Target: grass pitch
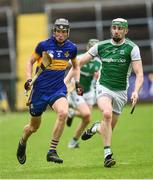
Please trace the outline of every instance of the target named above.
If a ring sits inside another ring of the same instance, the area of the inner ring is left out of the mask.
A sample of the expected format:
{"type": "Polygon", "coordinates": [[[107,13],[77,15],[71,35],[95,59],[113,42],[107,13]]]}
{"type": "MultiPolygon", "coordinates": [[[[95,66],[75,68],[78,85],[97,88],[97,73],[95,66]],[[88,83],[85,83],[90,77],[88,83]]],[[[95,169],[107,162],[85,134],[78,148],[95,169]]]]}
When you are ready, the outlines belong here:
{"type": "MultiPolygon", "coordinates": [[[[80,141],[80,149],[68,149],[67,144],[72,137],[75,129],[80,120],[75,118],[71,128],[66,127],[57,150],[59,155],[64,160],[63,164],[48,163],[46,160],[46,154],[48,150],[53,125],[56,117],[54,112],[50,111],[46,111],[43,116],[43,120],[40,128],[37,133],[32,135],[28,142],[27,151],[27,160],[25,165],[20,165],[16,158],[16,151],[19,139],[22,133],[24,125],[28,122],[29,117],[28,112],[4,114],[0,114],[0,178],[3,179],[152,179],[153,177],[153,108],[152,104],[141,104],[137,106],[132,116],[130,113],[131,108],[128,104],[125,108],[113,133],[112,148],[117,164],[111,168],[103,168],[103,146],[101,137],[97,134],[91,139],[87,141],[80,141]]],[[[93,121],[91,122],[101,119],[101,113],[96,107],[92,112],[93,121]]]]}

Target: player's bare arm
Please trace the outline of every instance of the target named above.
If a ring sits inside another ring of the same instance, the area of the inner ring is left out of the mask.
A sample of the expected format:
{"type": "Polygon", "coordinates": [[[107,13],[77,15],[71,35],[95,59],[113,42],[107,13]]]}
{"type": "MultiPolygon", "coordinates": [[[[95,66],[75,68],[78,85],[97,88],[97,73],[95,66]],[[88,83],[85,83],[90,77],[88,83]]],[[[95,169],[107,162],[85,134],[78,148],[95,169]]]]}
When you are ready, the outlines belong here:
{"type": "Polygon", "coordinates": [[[80,77],[80,69],[79,64],[77,60],[78,59],[74,59],[73,61],[72,59],[72,69],[74,77],[76,81],[79,81],[80,77]]]}
{"type": "Polygon", "coordinates": [[[66,76],[64,80],[65,84],[68,84],[73,76],[77,82],[78,80],[79,82],[80,76],[80,70],[78,62],[76,59],[72,59],[74,60],[71,60],[71,68],[66,76]]]}
{"type": "Polygon", "coordinates": [[[132,66],[136,76],[135,85],[134,91],[133,92],[131,96],[131,101],[132,99],[133,104],[136,104],[138,99],[138,94],[142,86],[143,82],[143,74],[142,61],[136,60],[138,61],[134,61],[132,62],[132,66]]]}
{"type": "Polygon", "coordinates": [[[84,91],[83,87],[82,86],[79,81],[80,81],[80,67],[78,62],[77,59],[73,59],[72,62],[72,67],[70,71],[72,71],[69,73],[72,73],[75,80],[75,86],[77,94],[82,96],[84,91]]]}
{"type": "Polygon", "coordinates": [[[82,66],[89,61],[93,59],[93,56],[87,52],[80,58],[79,63],[80,68],[82,66]]]}
{"type": "Polygon", "coordinates": [[[27,62],[26,67],[26,76],[27,80],[30,79],[32,79],[33,65],[36,61],[37,60],[33,54],[27,62]]]}

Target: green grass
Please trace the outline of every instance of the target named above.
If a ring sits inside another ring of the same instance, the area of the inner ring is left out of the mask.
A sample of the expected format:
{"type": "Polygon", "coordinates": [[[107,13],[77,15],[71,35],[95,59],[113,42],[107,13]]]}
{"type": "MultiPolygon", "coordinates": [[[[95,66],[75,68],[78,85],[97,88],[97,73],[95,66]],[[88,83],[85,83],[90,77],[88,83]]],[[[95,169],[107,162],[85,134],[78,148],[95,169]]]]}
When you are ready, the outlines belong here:
{"type": "MultiPolygon", "coordinates": [[[[113,133],[112,146],[114,157],[117,161],[117,165],[112,168],[103,168],[103,147],[102,140],[98,134],[94,136],[91,140],[85,142],[80,140],[80,149],[68,149],[67,145],[73,134],[75,128],[79,121],[80,120],[76,118],[71,128],[65,127],[64,133],[58,147],[58,153],[64,160],[63,164],[48,163],[46,160],[46,154],[48,150],[51,135],[51,131],[56,117],[54,112],[46,111],[43,116],[43,120],[40,128],[37,133],[32,135],[28,142],[27,151],[27,161],[25,165],[20,165],[16,158],[16,150],[19,138],[21,137],[24,125],[28,122],[29,117],[28,112],[4,114],[0,114],[0,178],[3,179],[149,179],[153,178],[153,109],[151,104],[137,105],[137,106],[132,116],[130,113],[130,106],[126,106],[113,133]]],[[[102,118],[99,110],[95,108],[93,112],[93,119],[96,120],[102,118]]]]}

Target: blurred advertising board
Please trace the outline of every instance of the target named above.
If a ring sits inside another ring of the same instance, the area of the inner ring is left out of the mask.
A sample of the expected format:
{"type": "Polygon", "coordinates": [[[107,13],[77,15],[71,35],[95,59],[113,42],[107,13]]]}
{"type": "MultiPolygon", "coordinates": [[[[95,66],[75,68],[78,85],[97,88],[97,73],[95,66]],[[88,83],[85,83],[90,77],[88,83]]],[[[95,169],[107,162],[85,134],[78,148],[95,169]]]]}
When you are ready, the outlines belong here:
{"type": "MultiPolygon", "coordinates": [[[[145,73],[144,76],[144,82],[140,92],[139,93],[139,101],[143,102],[142,101],[146,102],[144,101],[148,102],[147,101],[153,102],[153,73],[145,73]]],[[[130,101],[131,94],[134,88],[135,80],[135,75],[133,74],[131,74],[129,81],[128,97],[129,101],[130,101]]]]}

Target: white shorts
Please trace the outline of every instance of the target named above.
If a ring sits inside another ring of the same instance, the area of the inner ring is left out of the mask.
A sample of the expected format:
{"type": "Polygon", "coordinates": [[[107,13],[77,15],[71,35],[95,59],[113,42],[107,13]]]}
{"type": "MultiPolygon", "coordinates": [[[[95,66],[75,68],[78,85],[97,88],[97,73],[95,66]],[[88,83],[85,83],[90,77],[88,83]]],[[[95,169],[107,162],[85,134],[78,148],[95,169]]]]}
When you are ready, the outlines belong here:
{"type": "Polygon", "coordinates": [[[76,91],[72,91],[68,96],[68,99],[69,105],[75,108],[80,104],[85,103],[87,103],[89,105],[94,105],[96,102],[96,96],[95,91],[90,91],[86,93],[82,94],[84,95],[82,96],[77,95],[76,91]]]}
{"type": "Polygon", "coordinates": [[[122,112],[123,108],[127,102],[127,92],[126,90],[122,91],[113,91],[99,84],[97,84],[96,89],[96,99],[98,99],[103,96],[106,96],[111,98],[112,100],[112,104],[113,112],[118,113],[116,114],[120,114],[122,112]]]}

